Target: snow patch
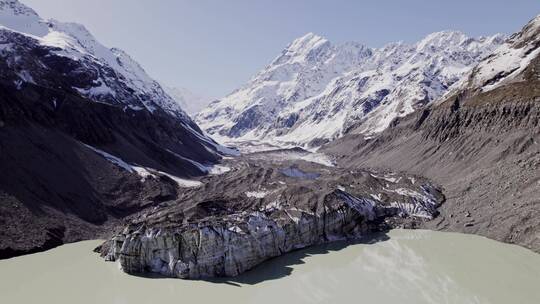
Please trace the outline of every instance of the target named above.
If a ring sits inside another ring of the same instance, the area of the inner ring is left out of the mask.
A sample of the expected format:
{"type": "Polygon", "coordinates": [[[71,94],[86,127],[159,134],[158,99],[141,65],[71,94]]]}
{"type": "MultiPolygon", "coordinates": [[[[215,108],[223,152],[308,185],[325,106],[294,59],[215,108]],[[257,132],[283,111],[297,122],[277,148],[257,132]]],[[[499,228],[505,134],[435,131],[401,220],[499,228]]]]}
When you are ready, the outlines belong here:
{"type": "Polygon", "coordinates": [[[411,190],[403,188],[400,188],[393,190],[395,193],[405,196],[413,197],[425,202],[430,202],[433,204],[435,204],[435,202],[432,198],[418,192],[411,190]]]}
{"type": "Polygon", "coordinates": [[[133,170],[141,177],[141,181],[143,182],[149,177],[156,178],[158,177],[147,169],[147,168],[139,166],[132,166],[133,170]]]}
{"type": "Polygon", "coordinates": [[[159,174],[166,176],[170,178],[177,183],[179,187],[186,188],[192,188],[199,187],[203,185],[200,181],[184,179],[164,172],[150,168],[138,166],[132,166],[133,170],[141,177],[141,181],[145,181],[148,177],[157,178],[159,174]]]}
{"type": "Polygon", "coordinates": [[[109,87],[102,81],[97,85],[97,86],[86,89],[82,88],[75,88],[81,95],[89,97],[97,97],[110,95],[111,96],[116,96],[116,92],[114,91],[109,87]]]}
{"type": "Polygon", "coordinates": [[[281,202],[276,200],[276,201],[271,202],[263,207],[262,211],[271,211],[280,210],[282,209],[281,202]]]}
{"type": "Polygon", "coordinates": [[[132,166],[127,163],[121,159],[117,157],[106,152],[96,148],[89,145],[83,144],[83,145],[92,150],[98,154],[102,156],[110,162],[123,169],[131,173],[135,171],[132,167],[132,166]]]}
{"type": "Polygon", "coordinates": [[[199,187],[203,185],[200,181],[192,180],[185,179],[181,178],[175,176],[164,172],[158,171],[157,170],[158,173],[166,176],[170,178],[178,184],[178,186],[185,188],[195,188],[199,187]]]}
{"type": "Polygon", "coordinates": [[[516,76],[521,74],[525,68],[529,66],[530,62],[540,54],[540,47],[534,46],[529,46],[521,48],[514,48],[510,43],[506,43],[497,49],[494,54],[482,61],[474,70],[474,77],[472,82],[472,86],[481,88],[484,92],[492,90],[500,86],[513,80],[516,76]]]}
{"type": "Polygon", "coordinates": [[[233,225],[235,226],[231,226],[227,227],[227,231],[228,230],[235,233],[242,233],[243,231],[239,226],[233,225]]]}
{"type": "Polygon", "coordinates": [[[390,175],[380,176],[373,174],[369,174],[373,177],[379,179],[385,180],[392,183],[398,183],[401,179],[401,177],[395,178],[397,177],[393,177],[390,175]]]}
{"type": "Polygon", "coordinates": [[[219,165],[205,165],[193,160],[189,159],[178,154],[171,150],[167,149],[168,152],[181,159],[185,161],[189,162],[198,168],[198,169],[207,174],[216,175],[220,175],[230,171],[232,169],[230,168],[225,166],[219,165]]]}
{"type": "Polygon", "coordinates": [[[181,178],[164,172],[149,168],[138,166],[132,166],[121,159],[117,157],[106,152],[91,146],[84,144],[83,145],[92,150],[106,159],[117,166],[131,173],[136,173],[140,176],[142,181],[149,177],[157,177],[157,175],[164,175],[170,178],[178,184],[178,186],[187,188],[198,187],[204,185],[200,182],[195,180],[190,180],[181,178]]]}
{"type": "Polygon", "coordinates": [[[252,198],[262,198],[266,197],[269,192],[267,191],[247,191],[249,192],[245,192],[246,196],[252,198]]]}
{"type": "Polygon", "coordinates": [[[301,155],[299,158],[306,161],[320,164],[329,167],[333,167],[336,165],[330,157],[323,153],[308,153],[310,154],[301,155]]]}
{"type": "Polygon", "coordinates": [[[131,110],[138,111],[144,110],[144,108],[140,106],[132,105],[128,105],[128,106],[131,110]]]}
{"type": "Polygon", "coordinates": [[[209,168],[209,174],[214,175],[220,175],[231,171],[231,168],[226,166],[219,165],[215,165],[210,167],[209,168]]]}
{"type": "Polygon", "coordinates": [[[378,201],[382,201],[382,196],[379,192],[378,194],[370,194],[371,197],[378,201]]]}

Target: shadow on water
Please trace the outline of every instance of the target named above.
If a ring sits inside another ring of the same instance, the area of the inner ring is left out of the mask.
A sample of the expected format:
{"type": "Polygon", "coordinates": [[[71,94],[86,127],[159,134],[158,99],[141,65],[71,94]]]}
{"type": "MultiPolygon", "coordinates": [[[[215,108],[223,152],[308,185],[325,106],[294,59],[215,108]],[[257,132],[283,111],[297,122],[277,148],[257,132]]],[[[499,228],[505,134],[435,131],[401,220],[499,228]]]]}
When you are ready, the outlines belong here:
{"type": "Polygon", "coordinates": [[[305,264],[304,259],[315,255],[326,254],[340,250],[352,245],[362,244],[369,245],[391,239],[385,232],[379,232],[365,237],[361,239],[350,241],[338,241],[309,247],[290,252],[278,257],[273,258],[258,265],[254,268],[236,277],[228,278],[212,278],[203,280],[212,283],[225,284],[242,287],[241,284],[248,285],[255,285],[267,281],[279,279],[291,275],[294,270],[292,266],[297,265],[305,264]]]}
{"type": "MultiPolygon", "coordinates": [[[[319,245],[312,246],[290,252],[263,262],[252,269],[235,277],[212,278],[201,279],[197,281],[219,284],[225,284],[240,287],[243,285],[255,285],[267,281],[279,279],[291,275],[294,269],[292,266],[297,265],[305,264],[304,259],[315,255],[326,254],[344,249],[349,246],[361,244],[366,245],[370,245],[389,240],[391,239],[385,231],[371,234],[359,239],[344,241],[337,241],[319,245]]],[[[168,277],[154,273],[145,273],[143,274],[131,274],[139,277],[149,279],[171,279],[168,277]]],[[[180,279],[173,279],[181,281],[180,279]]]]}

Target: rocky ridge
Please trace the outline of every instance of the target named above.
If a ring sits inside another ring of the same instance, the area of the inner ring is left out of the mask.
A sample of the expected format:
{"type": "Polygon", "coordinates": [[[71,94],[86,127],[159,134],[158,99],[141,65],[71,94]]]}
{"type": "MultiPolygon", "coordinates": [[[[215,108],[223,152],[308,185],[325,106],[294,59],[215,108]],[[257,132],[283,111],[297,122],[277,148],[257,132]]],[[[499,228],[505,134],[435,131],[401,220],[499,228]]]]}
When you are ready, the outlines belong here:
{"type": "MultiPolygon", "coordinates": [[[[144,69],[125,52],[117,48],[108,48],[102,44],[81,24],[61,22],[56,20],[44,20],[35,11],[16,0],[1,0],[0,5],[0,24],[3,42],[0,48],[4,56],[8,55],[16,58],[14,54],[19,49],[13,49],[11,39],[25,40],[20,42],[40,48],[49,53],[51,57],[62,57],[66,62],[75,61],[79,66],[77,72],[82,75],[65,75],[72,77],[76,76],[82,78],[79,82],[74,82],[69,89],[76,91],[80,94],[92,100],[113,105],[123,105],[135,110],[145,109],[152,112],[157,109],[161,109],[183,120],[190,120],[178,104],[171,97],[167,95],[158,83],[148,76],[144,69]],[[16,35],[23,36],[18,38],[12,37],[16,35]]],[[[18,71],[21,83],[34,83],[40,85],[46,85],[39,82],[48,80],[33,74],[36,70],[23,66],[14,66],[18,71]]],[[[17,64],[16,60],[12,60],[11,65],[17,64]]]]}

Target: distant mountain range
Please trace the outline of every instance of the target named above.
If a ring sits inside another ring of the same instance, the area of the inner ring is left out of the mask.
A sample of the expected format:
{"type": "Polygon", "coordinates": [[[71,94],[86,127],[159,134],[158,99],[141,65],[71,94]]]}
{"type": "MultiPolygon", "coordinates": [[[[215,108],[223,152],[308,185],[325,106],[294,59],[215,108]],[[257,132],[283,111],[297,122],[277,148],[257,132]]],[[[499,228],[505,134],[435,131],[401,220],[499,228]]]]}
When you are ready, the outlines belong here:
{"type": "Polygon", "coordinates": [[[163,86],[166,93],[170,96],[179,104],[181,108],[189,114],[192,115],[197,113],[203,109],[211,103],[213,99],[209,97],[197,94],[186,88],[181,87],[163,86]]]}
{"type": "Polygon", "coordinates": [[[311,33],[297,39],[284,49],[282,53],[245,85],[226,97],[213,103],[194,118],[211,135],[237,140],[258,140],[280,145],[318,146],[342,135],[352,128],[359,128],[366,137],[386,129],[393,119],[407,115],[439,98],[449,90],[477,63],[492,52],[504,42],[505,36],[500,34],[488,37],[471,38],[460,32],[446,31],[431,34],[415,44],[393,43],[381,48],[370,48],[358,43],[333,44],[326,39],[311,33]]]}

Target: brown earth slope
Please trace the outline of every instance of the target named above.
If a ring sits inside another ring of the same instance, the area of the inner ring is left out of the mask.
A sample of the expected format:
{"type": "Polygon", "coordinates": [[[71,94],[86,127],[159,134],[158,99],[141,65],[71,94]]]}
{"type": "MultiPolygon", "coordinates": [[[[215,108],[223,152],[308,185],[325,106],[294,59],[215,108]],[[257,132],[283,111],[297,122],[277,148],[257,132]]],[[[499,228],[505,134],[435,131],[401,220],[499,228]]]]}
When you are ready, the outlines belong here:
{"type": "Polygon", "coordinates": [[[360,135],[350,134],[322,149],[338,158],[341,165],[351,167],[370,167],[404,171],[424,176],[443,186],[447,200],[440,209],[441,215],[433,221],[424,224],[425,228],[479,234],[494,239],[523,246],[540,253],[540,84],[534,71],[538,71],[540,59],[536,57],[521,76],[525,75],[522,81],[513,82],[488,92],[466,91],[453,96],[444,102],[395,121],[390,128],[374,139],[366,140],[360,135]]]}

